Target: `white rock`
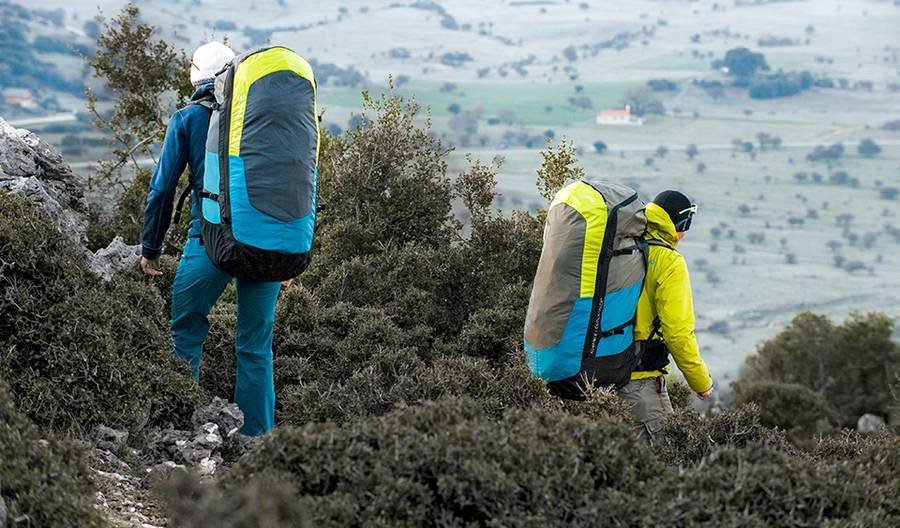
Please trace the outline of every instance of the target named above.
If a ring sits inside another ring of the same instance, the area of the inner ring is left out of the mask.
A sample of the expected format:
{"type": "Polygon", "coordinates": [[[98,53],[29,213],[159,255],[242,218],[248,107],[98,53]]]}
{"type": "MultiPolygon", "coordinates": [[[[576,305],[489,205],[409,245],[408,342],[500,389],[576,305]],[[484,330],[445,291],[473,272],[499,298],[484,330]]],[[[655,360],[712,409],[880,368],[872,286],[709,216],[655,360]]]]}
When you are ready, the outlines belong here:
{"type": "Polygon", "coordinates": [[[105,280],[110,280],[115,273],[123,269],[136,266],[140,258],[140,245],[126,245],[120,236],[116,236],[112,242],[105,248],[97,251],[89,256],[90,268],[93,272],[105,280]]]}
{"type": "Polygon", "coordinates": [[[875,433],[885,428],[886,424],[884,419],[874,414],[866,413],[859,417],[857,424],[857,432],[865,434],[870,433],[875,433]]]}
{"type": "Polygon", "coordinates": [[[126,267],[135,265],[139,257],[139,245],[129,246],[118,237],[106,248],[93,253],[86,248],[88,222],[87,217],[88,208],[84,196],[84,184],[72,171],[59,152],[36,135],[26,129],[15,129],[0,117],[0,189],[24,196],[46,213],[56,224],[62,233],[69,237],[82,250],[92,271],[105,280],[109,280],[115,272],[126,267]]]}

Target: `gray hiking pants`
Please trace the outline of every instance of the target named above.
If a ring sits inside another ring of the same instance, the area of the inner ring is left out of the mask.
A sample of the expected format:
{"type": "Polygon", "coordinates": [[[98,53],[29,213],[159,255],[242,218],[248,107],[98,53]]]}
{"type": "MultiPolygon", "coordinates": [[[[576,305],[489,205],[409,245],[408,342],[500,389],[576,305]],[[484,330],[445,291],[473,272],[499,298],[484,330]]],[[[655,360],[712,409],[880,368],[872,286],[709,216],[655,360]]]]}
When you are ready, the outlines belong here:
{"type": "Polygon", "coordinates": [[[659,438],[663,420],[674,412],[667,390],[665,377],[657,377],[631,381],[626,385],[618,390],[618,394],[626,403],[630,404],[634,421],[634,428],[640,439],[648,444],[659,438]]]}

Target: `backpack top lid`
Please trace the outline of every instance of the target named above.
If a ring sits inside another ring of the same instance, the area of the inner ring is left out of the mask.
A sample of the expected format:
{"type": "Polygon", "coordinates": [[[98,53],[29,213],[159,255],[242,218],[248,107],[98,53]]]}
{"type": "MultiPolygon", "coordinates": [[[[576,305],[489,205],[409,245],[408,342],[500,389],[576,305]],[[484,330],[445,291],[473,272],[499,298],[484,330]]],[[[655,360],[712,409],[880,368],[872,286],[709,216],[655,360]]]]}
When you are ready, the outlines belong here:
{"type": "MultiPolygon", "coordinates": [[[[317,86],[312,68],[308,61],[295,52],[283,46],[273,46],[262,48],[239,55],[216,77],[215,92],[217,100],[221,106],[230,98],[229,116],[230,120],[228,146],[228,155],[239,156],[241,151],[241,143],[249,91],[256,82],[265,77],[282,72],[290,72],[309,82],[312,88],[313,104],[313,112],[317,116],[316,96],[317,86]]],[[[318,164],[318,143],[317,141],[315,163],[318,164]]]]}

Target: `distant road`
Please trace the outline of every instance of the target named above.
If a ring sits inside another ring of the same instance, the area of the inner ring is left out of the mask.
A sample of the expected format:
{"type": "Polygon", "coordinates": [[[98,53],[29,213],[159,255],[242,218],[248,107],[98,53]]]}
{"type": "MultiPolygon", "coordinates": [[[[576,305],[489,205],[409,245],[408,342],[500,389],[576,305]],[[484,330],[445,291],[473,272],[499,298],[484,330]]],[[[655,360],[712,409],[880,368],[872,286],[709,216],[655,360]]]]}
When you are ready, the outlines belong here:
{"type": "MultiPolygon", "coordinates": [[[[655,152],[659,145],[609,144],[607,151],[620,152],[655,152]]],[[[500,154],[507,153],[519,154],[536,153],[539,149],[515,148],[513,149],[470,149],[465,152],[491,152],[500,154]]],[[[778,149],[791,148],[812,148],[821,145],[828,145],[829,141],[807,141],[803,142],[783,142],[778,149]]],[[[709,144],[695,144],[699,152],[711,150],[729,150],[734,149],[733,143],[713,143],[709,144]]],[[[875,140],[879,146],[900,146],[900,140],[875,140]]],[[[686,151],[687,145],[667,145],[668,151],[686,151]]],[[[859,141],[839,141],[846,147],[858,146],[859,141]]]]}
{"type": "Polygon", "coordinates": [[[76,121],[77,118],[75,113],[62,113],[49,116],[28,118],[14,120],[8,121],[8,124],[15,127],[23,127],[44,124],[67,122],[76,121]]]}
{"type": "MultiPolygon", "coordinates": [[[[619,152],[655,152],[659,145],[617,145],[613,144],[608,146],[608,151],[619,152]]],[[[515,154],[538,154],[538,149],[515,148],[517,149],[466,149],[466,153],[488,152],[502,155],[506,153],[515,154]]],[[[712,150],[730,150],[735,147],[730,143],[714,143],[710,144],[697,144],[698,151],[702,152],[712,150]]],[[[785,142],[778,149],[791,148],[811,148],[821,145],[827,145],[827,142],[785,142]]],[[[91,169],[96,165],[96,161],[82,161],[69,164],[74,169],[91,169]]],[[[900,140],[880,140],[875,142],[880,146],[900,146],[900,140]]],[[[142,167],[151,167],[155,165],[152,158],[139,158],[137,163],[142,167]]],[[[666,145],[669,151],[682,151],[686,150],[686,145],[666,145]]],[[[841,141],[845,147],[852,147],[858,145],[860,141],[841,141]]]]}

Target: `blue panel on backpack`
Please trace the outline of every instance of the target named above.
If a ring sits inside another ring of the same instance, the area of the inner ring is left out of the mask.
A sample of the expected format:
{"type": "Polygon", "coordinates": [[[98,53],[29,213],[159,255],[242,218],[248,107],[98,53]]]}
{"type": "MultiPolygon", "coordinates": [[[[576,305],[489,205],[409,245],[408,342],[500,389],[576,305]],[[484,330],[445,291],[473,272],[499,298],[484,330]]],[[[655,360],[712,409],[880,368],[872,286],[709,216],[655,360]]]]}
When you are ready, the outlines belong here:
{"type": "Polygon", "coordinates": [[[524,345],[532,374],[549,382],[568,378],[577,374],[581,368],[585,339],[593,301],[593,297],[581,297],[576,300],[563,333],[562,338],[556,345],[542,350],[535,349],[526,339],[524,345]]]}
{"type": "MultiPolygon", "coordinates": [[[[204,161],[203,189],[212,194],[220,194],[220,182],[219,159],[217,154],[206,150],[204,161]]],[[[201,203],[201,212],[203,219],[210,223],[217,224],[221,224],[221,215],[219,203],[207,198],[202,198],[201,203]]]]}
{"type": "MultiPolygon", "coordinates": [[[[601,318],[601,330],[609,330],[617,327],[631,320],[636,312],[638,300],[643,286],[642,281],[620,291],[608,293],[605,297],[604,307],[601,318]]],[[[628,348],[633,343],[633,325],[623,328],[623,333],[604,337],[599,340],[596,353],[597,357],[619,354],[628,348]]]]}
{"type": "Polygon", "coordinates": [[[619,354],[625,351],[633,342],[633,325],[624,328],[624,334],[617,334],[601,338],[597,345],[596,357],[609,356],[619,354]]]}
{"type": "Polygon", "coordinates": [[[308,215],[289,222],[281,221],[258,210],[251,205],[248,194],[243,161],[240,157],[229,155],[229,183],[232,232],[235,239],[239,243],[265,250],[287,253],[305,253],[310,251],[314,234],[317,181],[317,166],[314,172],[313,179],[312,205],[308,215]]]}

